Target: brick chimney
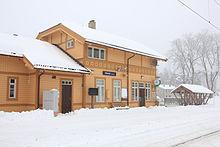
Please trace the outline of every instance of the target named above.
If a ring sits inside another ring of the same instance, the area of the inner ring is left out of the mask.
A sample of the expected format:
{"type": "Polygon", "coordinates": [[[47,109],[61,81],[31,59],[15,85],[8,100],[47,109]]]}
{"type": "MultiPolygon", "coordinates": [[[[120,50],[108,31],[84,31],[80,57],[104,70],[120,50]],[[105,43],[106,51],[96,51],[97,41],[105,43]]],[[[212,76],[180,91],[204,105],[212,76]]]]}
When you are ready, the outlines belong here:
{"type": "Polygon", "coordinates": [[[91,20],[90,22],[89,20],[88,27],[92,29],[96,29],[96,24],[95,20],[91,20]]]}

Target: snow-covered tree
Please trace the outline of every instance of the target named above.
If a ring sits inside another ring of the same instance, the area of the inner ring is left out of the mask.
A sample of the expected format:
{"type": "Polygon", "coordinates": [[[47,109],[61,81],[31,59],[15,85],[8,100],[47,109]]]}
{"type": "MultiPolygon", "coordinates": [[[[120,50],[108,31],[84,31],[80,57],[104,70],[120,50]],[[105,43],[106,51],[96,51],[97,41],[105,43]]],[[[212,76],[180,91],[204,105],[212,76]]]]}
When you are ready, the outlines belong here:
{"type": "Polygon", "coordinates": [[[182,81],[182,83],[189,83],[191,84],[200,83],[199,77],[199,73],[197,70],[197,69],[199,62],[199,56],[198,52],[199,48],[199,41],[191,34],[189,34],[184,37],[185,38],[174,40],[172,43],[172,48],[170,51],[170,58],[175,68],[174,70],[176,75],[178,75],[179,81],[182,81]]]}
{"type": "Polygon", "coordinates": [[[170,60],[174,67],[172,71],[173,71],[173,75],[177,75],[176,76],[173,80],[177,80],[181,82],[181,83],[196,84],[200,84],[202,83],[208,87],[206,88],[212,89],[210,90],[215,91],[216,80],[217,80],[220,70],[220,35],[208,32],[201,32],[203,33],[194,34],[190,34],[186,35],[179,39],[174,40],[172,43],[172,47],[170,51],[169,50],[170,60]]]}
{"type": "Polygon", "coordinates": [[[200,43],[199,42],[199,47],[200,49],[198,53],[200,55],[200,59],[202,70],[202,74],[205,79],[206,86],[213,91],[215,91],[216,80],[217,80],[220,69],[220,35],[214,34],[208,32],[205,32],[198,34],[197,37],[200,43]]]}

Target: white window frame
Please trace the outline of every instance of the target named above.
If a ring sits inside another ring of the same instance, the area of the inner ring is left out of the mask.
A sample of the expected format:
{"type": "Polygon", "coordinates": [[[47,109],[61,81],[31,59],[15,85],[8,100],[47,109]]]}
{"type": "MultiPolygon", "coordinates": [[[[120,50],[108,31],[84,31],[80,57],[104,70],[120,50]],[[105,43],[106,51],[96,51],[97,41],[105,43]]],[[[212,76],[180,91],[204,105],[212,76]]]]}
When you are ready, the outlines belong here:
{"type": "Polygon", "coordinates": [[[121,100],[121,80],[113,80],[113,101],[116,102],[120,102],[121,100]]]}
{"type": "Polygon", "coordinates": [[[75,42],[75,40],[73,39],[68,41],[67,40],[66,47],[68,48],[72,48],[74,46],[75,42]]]}
{"type": "Polygon", "coordinates": [[[102,60],[105,60],[106,58],[106,50],[102,48],[92,47],[92,46],[88,46],[87,50],[88,52],[88,59],[89,58],[97,59],[102,60]],[[99,57],[98,58],[94,57],[94,49],[98,49],[99,51],[99,57]],[[92,57],[89,56],[89,51],[88,50],[90,49],[88,48],[92,48],[92,57]],[[104,51],[104,58],[102,59],[101,56],[101,51],[104,51]]]}
{"type": "Polygon", "coordinates": [[[151,83],[147,83],[145,84],[146,92],[146,100],[149,101],[151,100],[151,83]]]}
{"type": "Polygon", "coordinates": [[[139,90],[138,86],[138,82],[132,82],[132,101],[136,102],[137,100],[138,102],[138,98],[139,96],[137,95],[139,94],[138,90],[139,92],[138,88],[139,90]]]}
{"type": "Polygon", "coordinates": [[[17,95],[16,96],[17,92],[17,79],[15,78],[9,78],[9,82],[8,80],[9,84],[9,85],[8,89],[9,87],[8,91],[9,89],[8,94],[9,92],[8,98],[11,99],[16,99],[17,95]],[[13,96],[11,96],[11,90],[13,90],[13,96]],[[11,79],[12,80],[16,81],[13,83],[11,83],[11,79]],[[11,86],[14,86],[12,89],[11,86]]]}
{"type": "Polygon", "coordinates": [[[100,103],[101,102],[105,102],[105,79],[96,79],[96,88],[98,88],[98,96],[96,96],[96,102],[100,103]],[[103,80],[103,84],[101,84],[103,85],[99,84],[98,80],[103,80]]]}

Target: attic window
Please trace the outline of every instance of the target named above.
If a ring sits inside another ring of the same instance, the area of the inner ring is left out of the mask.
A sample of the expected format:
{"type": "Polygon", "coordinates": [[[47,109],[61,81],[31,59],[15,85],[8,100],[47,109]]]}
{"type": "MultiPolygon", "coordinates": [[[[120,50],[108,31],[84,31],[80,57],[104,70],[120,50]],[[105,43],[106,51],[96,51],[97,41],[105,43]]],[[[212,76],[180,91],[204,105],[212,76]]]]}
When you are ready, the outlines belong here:
{"type": "Polygon", "coordinates": [[[74,45],[74,40],[71,40],[67,41],[67,45],[66,43],[67,48],[72,48],[74,45]]]}
{"type": "Polygon", "coordinates": [[[91,58],[99,59],[104,60],[106,55],[105,54],[105,49],[94,47],[88,47],[88,57],[91,58]]]}

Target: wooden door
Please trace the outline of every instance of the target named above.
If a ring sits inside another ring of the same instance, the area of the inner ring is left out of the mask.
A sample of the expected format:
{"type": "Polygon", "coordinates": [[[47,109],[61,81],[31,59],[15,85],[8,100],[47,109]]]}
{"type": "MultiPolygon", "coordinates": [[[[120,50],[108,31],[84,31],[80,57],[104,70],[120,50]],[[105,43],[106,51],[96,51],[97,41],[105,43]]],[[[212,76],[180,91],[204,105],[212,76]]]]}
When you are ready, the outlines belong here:
{"type": "Polygon", "coordinates": [[[62,113],[66,113],[71,112],[71,103],[72,99],[71,101],[72,97],[72,85],[62,85],[62,113]]]}
{"type": "Polygon", "coordinates": [[[141,106],[145,106],[145,89],[139,88],[139,104],[140,108],[141,106]]]}

